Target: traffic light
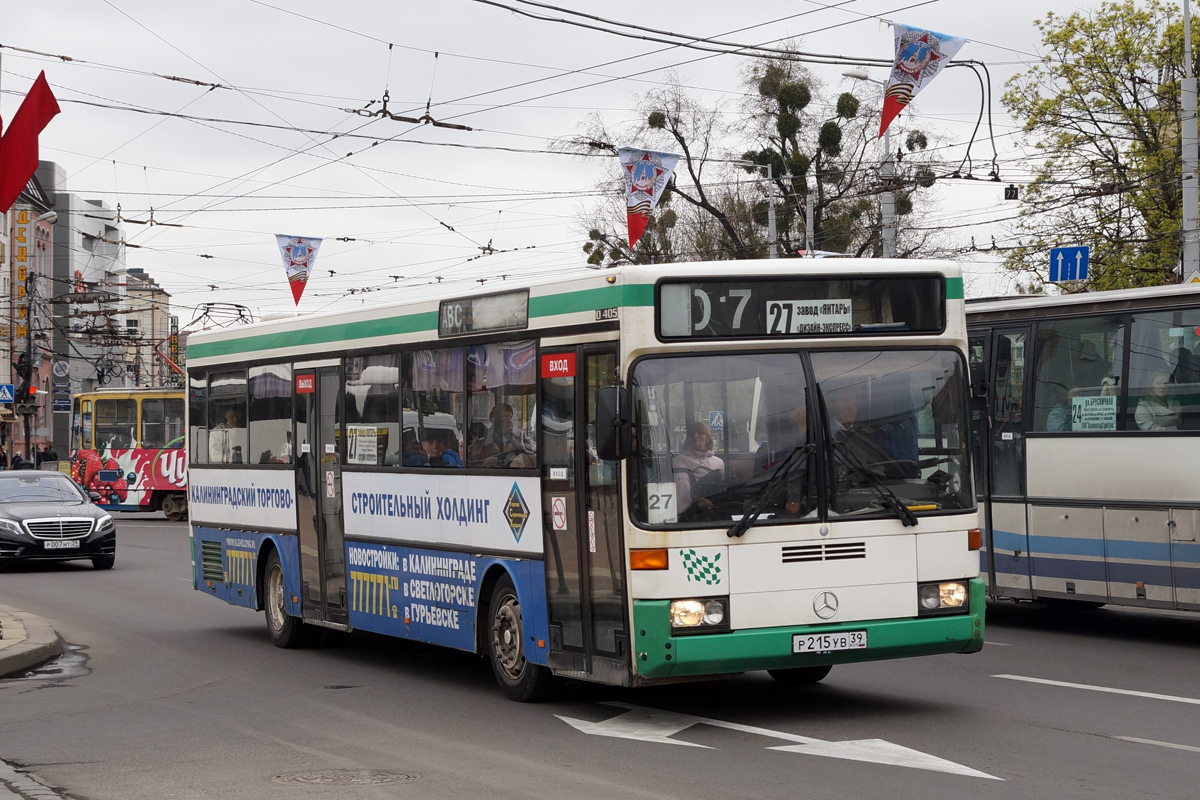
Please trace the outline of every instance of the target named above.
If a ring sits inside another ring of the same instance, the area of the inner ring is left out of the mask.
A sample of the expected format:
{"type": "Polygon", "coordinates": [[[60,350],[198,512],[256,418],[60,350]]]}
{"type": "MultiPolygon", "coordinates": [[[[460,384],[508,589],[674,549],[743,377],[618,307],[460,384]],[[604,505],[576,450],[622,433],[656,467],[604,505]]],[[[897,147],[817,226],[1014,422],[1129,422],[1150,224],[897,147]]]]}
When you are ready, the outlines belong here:
{"type": "Polygon", "coordinates": [[[30,396],[30,385],[26,379],[15,389],[14,400],[15,405],[27,402],[30,396]]]}

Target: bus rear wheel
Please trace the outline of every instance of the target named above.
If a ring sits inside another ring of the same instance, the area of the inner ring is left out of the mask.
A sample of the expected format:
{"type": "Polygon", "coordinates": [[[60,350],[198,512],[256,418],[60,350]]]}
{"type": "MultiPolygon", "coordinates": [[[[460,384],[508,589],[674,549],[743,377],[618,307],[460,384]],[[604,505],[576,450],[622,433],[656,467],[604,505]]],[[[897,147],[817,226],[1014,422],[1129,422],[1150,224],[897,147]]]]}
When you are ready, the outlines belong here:
{"type": "Polygon", "coordinates": [[[490,658],[497,681],[508,698],[520,702],[536,701],[545,698],[549,693],[553,677],[546,667],[529,662],[525,657],[524,644],[525,637],[519,599],[511,580],[506,574],[496,585],[490,604],[488,641],[490,658]]]}
{"type": "Polygon", "coordinates": [[[187,507],[186,496],[181,493],[169,493],[161,500],[161,509],[168,520],[173,521],[177,521],[183,518],[187,512],[187,507]]]}
{"type": "Polygon", "coordinates": [[[304,625],[300,619],[287,614],[286,594],[283,571],[277,551],[272,550],[268,557],[265,573],[265,591],[264,602],[268,631],[273,644],[278,647],[287,649],[302,647],[310,643],[311,630],[304,625]]]}
{"type": "Polygon", "coordinates": [[[809,685],[817,683],[824,679],[832,669],[832,665],[821,666],[768,670],[768,674],[776,681],[781,684],[790,686],[809,685]]]}

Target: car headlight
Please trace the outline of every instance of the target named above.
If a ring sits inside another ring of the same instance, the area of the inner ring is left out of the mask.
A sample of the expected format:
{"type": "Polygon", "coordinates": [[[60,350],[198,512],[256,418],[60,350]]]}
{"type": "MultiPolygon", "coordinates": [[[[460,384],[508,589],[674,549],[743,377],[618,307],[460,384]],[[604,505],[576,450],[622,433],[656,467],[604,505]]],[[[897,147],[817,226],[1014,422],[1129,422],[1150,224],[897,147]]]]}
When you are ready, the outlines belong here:
{"type": "Polygon", "coordinates": [[[20,524],[13,521],[0,519],[0,530],[10,534],[23,535],[26,533],[25,532],[20,524]]]}
{"type": "Polygon", "coordinates": [[[963,581],[950,581],[918,584],[918,608],[919,614],[924,615],[946,613],[953,613],[965,610],[968,603],[969,596],[967,583],[963,581]]]}
{"type": "Polygon", "coordinates": [[[110,515],[106,514],[97,520],[96,527],[97,532],[115,528],[115,523],[110,515]]]}
{"type": "Polygon", "coordinates": [[[705,633],[729,630],[727,608],[728,598],[700,598],[674,600],[670,602],[669,615],[673,633],[705,633]]]}

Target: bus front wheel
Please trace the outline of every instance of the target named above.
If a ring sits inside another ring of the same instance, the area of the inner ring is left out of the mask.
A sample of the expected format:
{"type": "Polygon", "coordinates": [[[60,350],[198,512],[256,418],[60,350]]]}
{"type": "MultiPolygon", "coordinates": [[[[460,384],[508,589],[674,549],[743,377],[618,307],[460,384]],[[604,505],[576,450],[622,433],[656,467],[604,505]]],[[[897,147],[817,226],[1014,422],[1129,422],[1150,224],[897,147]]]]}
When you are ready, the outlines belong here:
{"type": "Polygon", "coordinates": [[[784,669],[768,670],[768,674],[776,681],[781,684],[790,686],[807,685],[818,683],[826,677],[832,669],[831,665],[784,669]]]}
{"type": "Polygon", "coordinates": [[[519,599],[511,579],[506,574],[496,586],[491,599],[489,618],[489,653],[495,677],[508,698],[520,702],[535,701],[546,697],[550,690],[552,678],[548,668],[530,662],[525,658],[523,622],[519,599]]]}
{"type": "Polygon", "coordinates": [[[286,594],[283,571],[277,550],[272,550],[268,557],[265,574],[265,593],[264,602],[268,631],[273,644],[281,648],[292,648],[303,647],[309,643],[310,631],[299,618],[287,614],[286,594]]]}

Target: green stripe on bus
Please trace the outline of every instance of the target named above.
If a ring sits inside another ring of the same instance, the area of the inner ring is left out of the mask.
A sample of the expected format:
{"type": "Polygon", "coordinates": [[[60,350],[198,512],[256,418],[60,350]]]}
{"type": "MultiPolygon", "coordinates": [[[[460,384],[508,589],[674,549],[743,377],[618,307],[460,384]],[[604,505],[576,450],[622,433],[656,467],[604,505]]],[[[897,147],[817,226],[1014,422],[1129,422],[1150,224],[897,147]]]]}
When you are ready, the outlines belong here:
{"type": "Polygon", "coordinates": [[[964,283],[962,277],[946,277],[946,298],[956,300],[964,299],[964,283]]]}
{"type": "Polygon", "coordinates": [[[306,346],[400,334],[436,329],[438,312],[422,313],[276,333],[270,333],[223,341],[191,345],[188,349],[189,358],[207,358],[242,353],[259,352],[278,348],[306,346]]]}
{"type": "MultiPolygon", "coordinates": [[[[191,345],[188,349],[190,358],[196,359],[265,351],[279,348],[308,346],[353,340],[437,330],[437,311],[276,333],[270,333],[223,341],[191,345]]],[[[617,285],[530,298],[529,317],[544,317],[624,306],[649,306],[653,304],[654,286],[647,284],[617,285]]]]}

